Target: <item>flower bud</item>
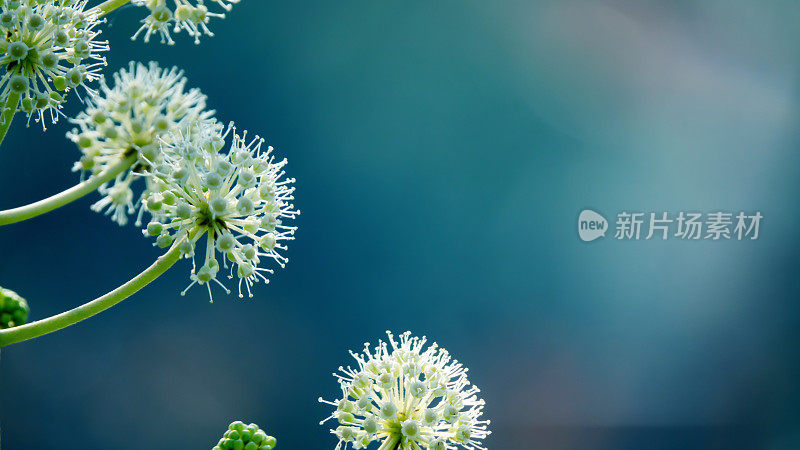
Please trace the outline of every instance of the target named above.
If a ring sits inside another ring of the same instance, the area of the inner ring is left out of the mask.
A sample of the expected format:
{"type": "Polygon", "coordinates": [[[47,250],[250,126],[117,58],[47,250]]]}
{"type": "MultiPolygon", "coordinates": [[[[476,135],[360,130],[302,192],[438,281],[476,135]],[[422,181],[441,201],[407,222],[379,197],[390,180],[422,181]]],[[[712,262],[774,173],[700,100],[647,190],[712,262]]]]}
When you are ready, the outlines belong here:
{"type": "Polygon", "coordinates": [[[14,291],[0,287],[0,329],[4,329],[22,325],[26,323],[30,311],[27,302],[14,291]]]}
{"type": "Polygon", "coordinates": [[[230,424],[227,431],[223,435],[214,449],[225,450],[270,450],[274,448],[276,444],[275,438],[268,435],[255,424],[246,425],[240,421],[235,421],[230,424]]]}
{"type": "Polygon", "coordinates": [[[27,56],[29,48],[24,42],[17,41],[9,44],[7,48],[7,54],[10,59],[19,61],[27,56]]]}

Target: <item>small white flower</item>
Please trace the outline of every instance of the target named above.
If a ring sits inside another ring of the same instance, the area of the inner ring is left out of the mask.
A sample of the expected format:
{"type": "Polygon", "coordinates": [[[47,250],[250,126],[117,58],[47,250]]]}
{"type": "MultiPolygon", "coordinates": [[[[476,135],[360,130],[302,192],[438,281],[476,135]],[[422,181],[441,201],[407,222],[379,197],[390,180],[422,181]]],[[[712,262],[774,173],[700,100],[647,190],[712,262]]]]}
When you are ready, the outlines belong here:
{"type": "MultiPolygon", "coordinates": [[[[171,34],[183,31],[194,38],[195,44],[199,44],[201,35],[214,36],[208,27],[209,19],[214,18],[221,19],[225,17],[225,13],[217,13],[209,11],[203,0],[173,0],[169,2],[165,0],[133,0],[133,4],[147,8],[149,12],[148,16],[141,20],[142,25],[131,38],[135,40],[141,33],[145,42],[149,42],[151,37],[155,32],[161,36],[161,43],[174,44],[171,34]]],[[[241,0],[210,0],[220,6],[226,11],[230,11],[233,5],[241,0]]]]}
{"type": "Polygon", "coordinates": [[[197,88],[187,89],[183,71],[176,68],[164,69],[154,62],[147,64],[130,62],[127,69],[123,68],[113,75],[113,85],[109,86],[104,78],[100,84],[100,93],[88,101],[87,108],[71,121],[78,126],[66,135],[81,149],[82,156],[72,170],[97,174],[117,163],[122,158],[135,154],[138,158],[131,168],[118,176],[112,184],[101,187],[99,191],[103,197],[92,206],[93,210],[111,215],[113,220],[121,225],[126,225],[129,215],[139,207],[138,227],[143,211],[140,206],[142,199],[149,194],[151,186],[145,186],[140,195],[134,195],[132,184],[164,160],[161,154],[161,140],[169,140],[171,129],[194,129],[187,125],[199,122],[212,122],[214,111],[206,109],[206,97],[197,88]]]}
{"type": "Polygon", "coordinates": [[[10,0],[1,2],[0,31],[4,37],[0,42],[0,67],[4,68],[0,83],[0,96],[5,101],[13,91],[20,95],[19,110],[41,122],[44,128],[44,115],[48,114],[51,122],[57,122],[66,92],[81,86],[93,93],[85,84],[99,78],[99,72],[106,63],[100,53],[108,50],[107,42],[98,40],[99,30],[94,29],[103,21],[98,18],[96,12],[85,10],[88,0],[10,0]]]}
{"type": "Polygon", "coordinates": [[[162,140],[162,153],[164,162],[155,167],[147,176],[156,187],[145,200],[144,207],[154,217],[143,232],[156,238],[156,245],[164,247],[193,230],[200,231],[181,242],[181,252],[192,259],[191,283],[182,295],[195,284],[206,285],[211,298],[210,282],[215,282],[230,292],[218,279],[219,269],[231,266],[228,278],[238,277],[239,296],[243,297],[242,284],[252,298],[251,286],[260,280],[268,283],[273,270],[261,266],[266,260],[273,260],[282,268],[288,260],[278,252],[287,248],[282,242],[294,239],[295,227],[284,224],[285,219],[294,219],[299,213],[293,206],[294,178],[284,179],[286,160],[276,160],[270,147],[262,148],[263,140],[257,136],[248,140],[246,131],[239,135],[231,123],[224,132],[217,124],[198,122],[189,130],[179,131],[162,140]],[[205,246],[197,244],[203,234],[207,236],[205,246]],[[227,151],[222,150],[228,137],[231,141],[227,151]],[[195,261],[196,253],[201,262],[199,270],[195,261]],[[217,253],[221,253],[222,265],[217,258],[217,253]]]}
{"type": "Polygon", "coordinates": [[[343,397],[335,401],[319,400],[336,408],[335,412],[321,423],[334,418],[342,425],[330,431],[339,439],[336,450],[346,449],[349,443],[355,449],[365,448],[372,442],[381,442],[381,449],[419,450],[425,448],[432,450],[454,449],[460,446],[472,450],[485,449],[481,441],[491,433],[487,430],[490,420],[480,420],[485,402],[476,396],[481,390],[468,382],[466,369],[435,343],[425,348],[426,338],[412,337],[410,332],[401,333],[398,342],[388,330],[388,342],[381,341],[372,348],[366,343],[362,354],[350,352],[357,362],[357,368],[341,368],[334,375],[339,381],[343,397]]]}

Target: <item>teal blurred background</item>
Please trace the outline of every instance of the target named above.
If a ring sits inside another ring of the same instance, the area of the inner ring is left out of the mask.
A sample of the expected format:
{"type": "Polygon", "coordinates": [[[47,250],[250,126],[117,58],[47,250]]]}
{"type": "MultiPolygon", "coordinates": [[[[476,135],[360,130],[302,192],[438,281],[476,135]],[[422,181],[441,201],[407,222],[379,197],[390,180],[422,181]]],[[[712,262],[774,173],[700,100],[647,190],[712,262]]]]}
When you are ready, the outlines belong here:
{"type": "MultiPolygon", "coordinates": [[[[111,15],[107,75],[136,59],[184,67],[191,85],[202,89],[220,119],[262,135],[289,161],[288,174],[297,178],[298,233],[288,252],[291,262],[249,301],[217,294],[212,305],[202,288],[180,297],[191,267],[184,261],[136,296],[93,319],[58,333],[2,350],[0,420],[5,448],[158,449],[210,448],[231,420],[255,421],[277,438],[282,449],[333,449],[336,440],[319,423],[329,412],[315,400],[338,392],[332,372],[366,341],[376,341],[388,329],[428,335],[470,368],[471,380],[482,388],[493,432],[485,445],[492,449],[800,449],[800,287],[798,269],[800,101],[800,4],[794,1],[477,1],[284,2],[245,0],[212,27],[217,35],[196,46],[183,34],[175,47],[129,41],[142,12],[130,7],[111,15]],[[758,241],[580,241],[576,234],[576,216],[585,206],[612,215],[619,211],[760,211],[765,216],[758,241]]],[[[88,209],[97,194],[44,217],[0,229],[0,284],[26,296],[35,319],[61,312],[114,288],[151,263],[161,253],[133,226],[122,228],[88,209]]],[[[42,131],[17,120],[0,152],[0,208],[36,201],[77,181],[70,169],[79,152],[65,137],[67,120],[42,131]]],[[[68,115],[81,109],[77,100],[65,109],[68,115]]]]}

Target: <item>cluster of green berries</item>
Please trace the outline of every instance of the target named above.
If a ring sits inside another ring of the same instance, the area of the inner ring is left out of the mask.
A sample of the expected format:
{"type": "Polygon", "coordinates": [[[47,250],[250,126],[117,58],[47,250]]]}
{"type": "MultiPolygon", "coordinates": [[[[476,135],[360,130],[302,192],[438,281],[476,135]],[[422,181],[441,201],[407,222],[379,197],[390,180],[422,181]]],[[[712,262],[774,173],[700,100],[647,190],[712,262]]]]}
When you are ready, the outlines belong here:
{"type": "Polygon", "coordinates": [[[228,429],[218,443],[212,450],[272,450],[276,445],[276,439],[268,435],[255,424],[246,425],[240,421],[234,421],[229,425],[228,429]]]}
{"type": "Polygon", "coordinates": [[[0,329],[4,329],[22,325],[26,323],[29,313],[29,307],[26,301],[15,292],[5,288],[0,287],[0,329]]]}

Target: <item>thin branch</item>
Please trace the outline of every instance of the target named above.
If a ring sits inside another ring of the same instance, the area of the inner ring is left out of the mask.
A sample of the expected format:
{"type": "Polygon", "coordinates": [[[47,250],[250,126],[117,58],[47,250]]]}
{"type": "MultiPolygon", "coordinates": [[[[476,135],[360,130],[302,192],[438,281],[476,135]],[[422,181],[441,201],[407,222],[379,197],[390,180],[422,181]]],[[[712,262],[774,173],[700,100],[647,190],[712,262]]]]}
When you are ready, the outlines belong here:
{"type": "Polygon", "coordinates": [[[7,210],[0,211],[0,226],[9,224],[29,219],[43,214],[58,208],[78,199],[92,192],[105,183],[111,180],[131,166],[137,159],[136,155],[132,155],[122,159],[104,171],[66,190],[45,199],[23,206],[7,210]]]}

